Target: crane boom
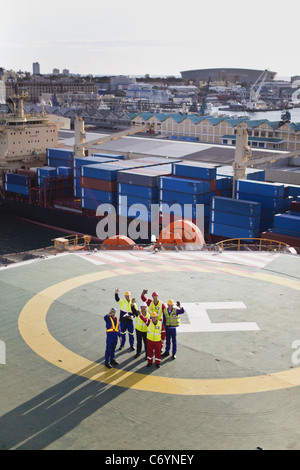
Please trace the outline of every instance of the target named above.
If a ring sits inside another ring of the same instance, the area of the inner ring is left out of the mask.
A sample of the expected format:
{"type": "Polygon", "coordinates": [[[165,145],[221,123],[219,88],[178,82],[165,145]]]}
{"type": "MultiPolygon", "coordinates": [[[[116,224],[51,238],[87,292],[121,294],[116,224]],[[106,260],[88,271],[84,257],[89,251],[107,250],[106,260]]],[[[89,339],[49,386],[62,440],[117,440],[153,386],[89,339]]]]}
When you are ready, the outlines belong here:
{"type": "Polygon", "coordinates": [[[85,140],[86,135],[84,129],[84,122],[83,118],[79,118],[76,115],[75,122],[75,138],[74,153],[75,157],[85,157],[85,148],[88,147],[110,141],[116,140],[122,137],[135,134],[139,132],[147,131],[153,134],[154,124],[147,124],[142,126],[138,125],[132,127],[123,131],[109,135],[105,137],[101,137],[87,142],[85,140]]]}

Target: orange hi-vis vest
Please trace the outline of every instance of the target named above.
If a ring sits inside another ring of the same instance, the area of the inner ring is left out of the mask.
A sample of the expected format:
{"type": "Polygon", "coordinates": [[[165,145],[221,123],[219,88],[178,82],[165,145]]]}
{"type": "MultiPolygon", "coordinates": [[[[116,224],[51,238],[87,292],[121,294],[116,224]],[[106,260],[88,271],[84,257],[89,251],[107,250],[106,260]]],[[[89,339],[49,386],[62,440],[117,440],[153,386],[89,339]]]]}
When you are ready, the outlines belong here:
{"type": "Polygon", "coordinates": [[[111,322],[111,327],[106,330],[108,334],[108,332],[119,332],[119,321],[117,318],[117,323],[115,324],[112,318],[110,318],[111,322]]]}

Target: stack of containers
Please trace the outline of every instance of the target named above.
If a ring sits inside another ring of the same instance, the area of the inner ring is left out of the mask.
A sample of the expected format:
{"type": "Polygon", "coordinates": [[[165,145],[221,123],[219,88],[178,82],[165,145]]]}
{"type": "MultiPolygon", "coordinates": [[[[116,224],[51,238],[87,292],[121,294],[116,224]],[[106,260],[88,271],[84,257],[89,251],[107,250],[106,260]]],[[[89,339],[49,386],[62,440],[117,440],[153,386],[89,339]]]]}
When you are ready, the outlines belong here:
{"type": "MultiPolygon", "coordinates": [[[[196,219],[198,215],[197,210],[197,204],[203,204],[199,201],[203,199],[204,209],[204,228],[208,230],[209,222],[210,198],[216,195],[217,179],[217,167],[220,165],[191,161],[185,161],[172,164],[172,175],[173,177],[189,179],[206,182],[208,184],[202,187],[205,192],[201,193],[205,196],[198,197],[198,202],[194,199],[192,203],[191,213],[186,217],[196,219]],[[208,193],[208,197],[204,195],[208,193]]],[[[187,200],[192,201],[190,196],[183,197],[183,193],[178,193],[178,199],[173,199],[173,203],[179,204],[181,214],[184,214],[184,205],[187,204],[187,200]]],[[[165,194],[162,193],[160,203],[167,203],[165,194]]]]}
{"type": "Polygon", "coordinates": [[[295,212],[289,211],[283,214],[278,214],[274,216],[274,225],[272,231],[273,232],[295,238],[300,238],[300,212],[295,212]]]}
{"type": "MultiPolygon", "coordinates": [[[[141,220],[148,222],[154,221],[152,219],[158,217],[158,210],[157,213],[151,210],[152,205],[156,205],[158,209],[159,200],[158,195],[159,180],[161,176],[171,175],[172,171],[172,164],[155,164],[155,165],[142,168],[135,168],[130,170],[120,171],[118,174],[118,215],[127,219],[135,218],[129,207],[134,204],[143,204],[144,208],[137,216],[141,220]]],[[[149,160],[145,159],[144,163],[149,165],[149,160]]]]}
{"type": "Polygon", "coordinates": [[[209,232],[210,234],[222,237],[235,238],[249,238],[251,239],[259,237],[259,232],[261,208],[260,202],[240,200],[217,196],[214,196],[211,201],[210,225],[209,232]]]}
{"type": "MultiPolygon", "coordinates": [[[[81,190],[82,208],[92,210],[96,210],[98,206],[104,203],[108,203],[112,205],[116,208],[117,206],[117,178],[118,172],[128,169],[133,169],[137,167],[144,167],[148,164],[140,160],[116,160],[109,162],[90,165],[83,165],[81,168],[81,178],[84,185],[81,190]],[[93,187],[86,187],[86,179],[93,179],[98,180],[98,184],[93,184],[93,187]]],[[[94,157],[98,159],[102,157],[94,157]]]]}
{"type": "Polygon", "coordinates": [[[90,157],[74,158],[73,169],[73,188],[74,192],[73,193],[75,197],[81,197],[82,178],[81,177],[81,168],[83,165],[88,166],[86,165],[91,165],[99,163],[106,163],[115,161],[115,159],[110,157],[106,157],[102,156],[102,157],[93,155],[95,156],[90,157]]]}
{"type": "MultiPolygon", "coordinates": [[[[164,218],[164,204],[167,204],[172,211],[174,214],[175,218],[182,218],[183,217],[192,219],[193,222],[200,215],[200,211],[197,215],[197,205],[201,204],[208,208],[210,201],[210,181],[201,181],[194,179],[180,178],[172,176],[170,177],[161,177],[159,183],[160,192],[159,193],[159,199],[161,208],[162,218],[164,218]],[[190,205],[188,207],[184,205],[190,205]],[[180,208],[177,205],[179,204],[180,208]]],[[[206,215],[204,210],[204,226],[208,226],[208,215],[206,215]]]]}
{"type": "Polygon", "coordinates": [[[235,197],[237,199],[260,202],[261,204],[261,214],[260,233],[273,227],[274,217],[277,214],[283,212],[286,208],[287,201],[285,197],[285,193],[284,184],[278,183],[271,183],[258,181],[242,180],[236,180],[235,197]]]}
{"type": "Polygon", "coordinates": [[[38,186],[38,187],[43,188],[44,186],[44,180],[46,179],[50,181],[47,181],[46,189],[49,190],[48,196],[56,197],[56,181],[53,180],[56,179],[57,175],[57,169],[56,167],[44,166],[46,167],[41,167],[37,168],[38,186]]]}
{"type": "Polygon", "coordinates": [[[64,196],[71,196],[73,193],[73,169],[70,167],[63,166],[59,166],[58,168],[57,166],[57,176],[66,178],[64,181],[64,185],[63,192],[64,196]],[[71,183],[70,181],[71,178],[71,183]]]}
{"type": "Polygon", "coordinates": [[[28,197],[29,193],[29,176],[15,173],[5,173],[4,180],[5,188],[4,186],[5,191],[11,192],[22,195],[28,197]]]}
{"type": "Polygon", "coordinates": [[[54,148],[49,148],[51,149],[47,149],[47,165],[51,167],[59,167],[61,166],[66,167],[73,168],[74,153],[71,151],[66,149],[54,148]]]}

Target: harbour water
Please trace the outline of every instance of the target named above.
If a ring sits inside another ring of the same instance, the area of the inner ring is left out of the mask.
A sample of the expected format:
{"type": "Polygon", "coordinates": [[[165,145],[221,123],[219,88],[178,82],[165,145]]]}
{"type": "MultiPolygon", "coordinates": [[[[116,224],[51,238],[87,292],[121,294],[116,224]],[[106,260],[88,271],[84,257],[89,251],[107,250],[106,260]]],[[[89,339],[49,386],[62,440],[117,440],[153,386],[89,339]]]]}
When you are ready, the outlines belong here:
{"type": "MultiPolygon", "coordinates": [[[[221,115],[225,114],[229,116],[241,116],[245,115],[249,116],[250,120],[256,120],[267,119],[270,121],[281,121],[281,110],[274,111],[260,112],[246,112],[235,110],[236,111],[222,110],[218,110],[217,108],[213,108],[213,112],[221,115]]],[[[291,117],[291,122],[296,123],[300,123],[300,108],[293,108],[289,110],[291,117]]]]}
{"type": "Polygon", "coordinates": [[[61,232],[54,231],[14,217],[0,208],[0,255],[24,252],[54,245],[52,239],[61,236],[61,232]]]}

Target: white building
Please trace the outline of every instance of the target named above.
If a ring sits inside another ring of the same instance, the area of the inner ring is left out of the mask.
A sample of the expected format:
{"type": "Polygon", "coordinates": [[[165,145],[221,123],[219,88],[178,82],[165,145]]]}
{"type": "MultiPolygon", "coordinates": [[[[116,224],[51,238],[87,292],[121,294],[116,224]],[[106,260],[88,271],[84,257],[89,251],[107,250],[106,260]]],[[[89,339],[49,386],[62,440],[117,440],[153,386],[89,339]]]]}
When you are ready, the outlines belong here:
{"type": "Polygon", "coordinates": [[[134,100],[147,99],[149,102],[161,104],[167,103],[173,99],[173,95],[167,90],[154,89],[152,85],[140,83],[136,83],[136,84],[129,86],[126,92],[126,98],[134,100]]]}
{"type": "Polygon", "coordinates": [[[0,81],[0,104],[5,104],[6,102],[6,88],[5,83],[4,81],[0,81]]]}

